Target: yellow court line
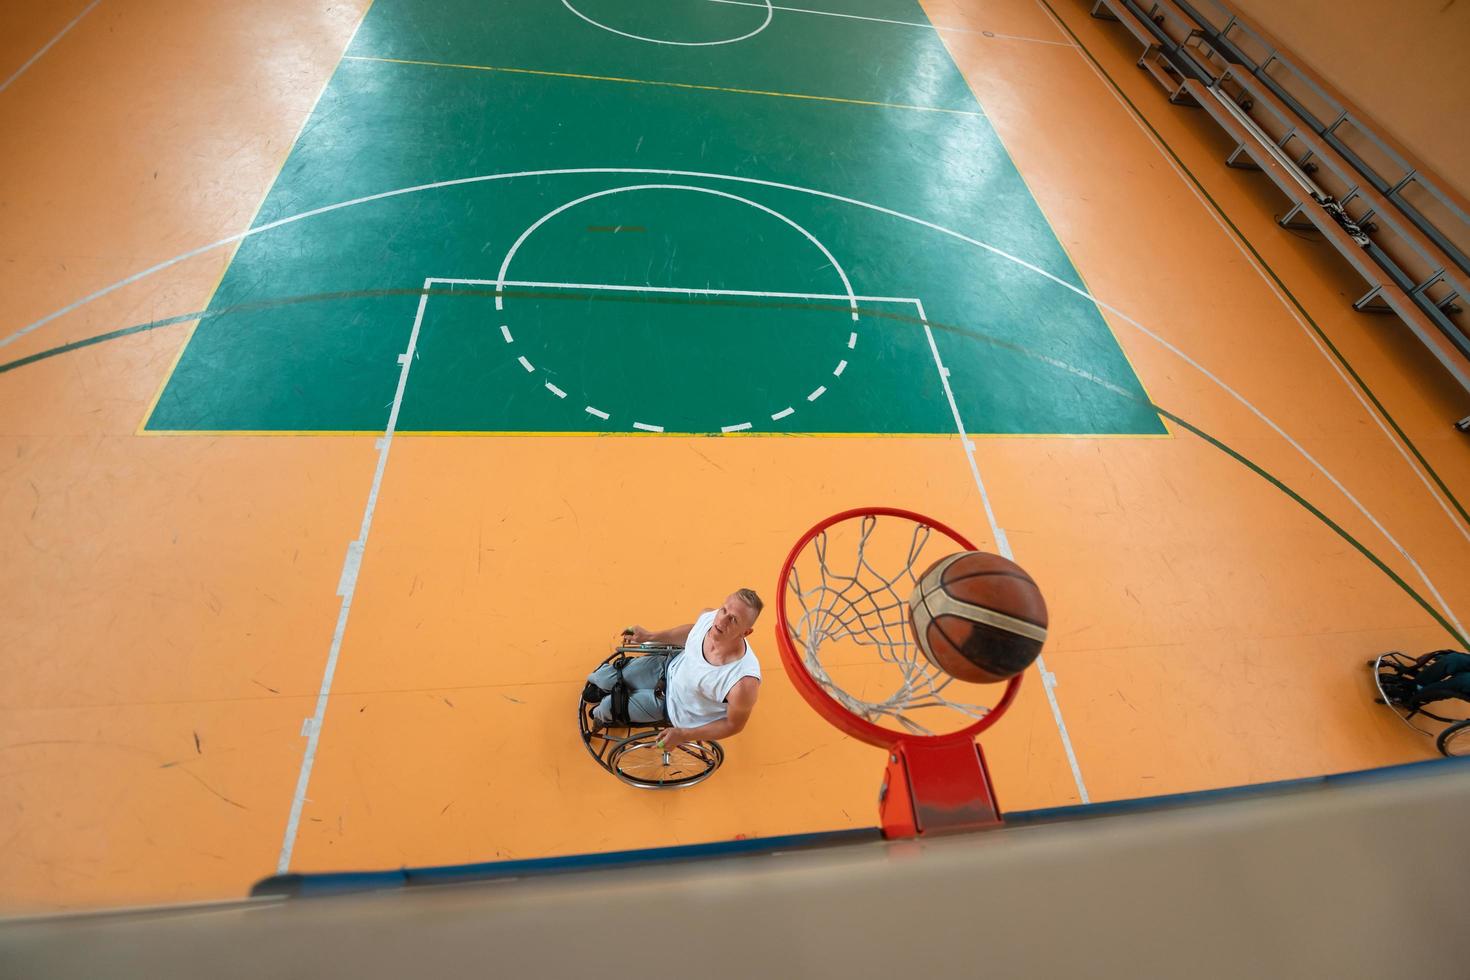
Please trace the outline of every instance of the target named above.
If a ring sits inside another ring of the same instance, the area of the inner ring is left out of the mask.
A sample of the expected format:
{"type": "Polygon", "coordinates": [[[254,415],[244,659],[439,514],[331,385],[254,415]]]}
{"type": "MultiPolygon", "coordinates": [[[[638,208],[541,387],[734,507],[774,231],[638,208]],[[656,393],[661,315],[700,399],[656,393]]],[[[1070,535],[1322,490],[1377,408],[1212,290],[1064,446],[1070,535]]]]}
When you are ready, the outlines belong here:
{"type": "MultiPolygon", "coordinates": [[[[650,438],[671,437],[696,439],[731,438],[854,439],[959,439],[959,433],[816,432],[802,431],[789,432],[749,430],[734,432],[684,431],[647,432],[622,430],[604,432],[584,431],[424,430],[396,430],[393,438],[445,438],[449,437],[508,438],[650,438]]],[[[383,430],[230,430],[191,430],[142,430],[137,435],[148,437],[364,437],[383,438],[383,430]]],[[[1103,439],[1172,439],[1168,433],[966,433],[969,440],[1012,439],[1061,439],[1080,440],[1103,439]]]]}
{"type": "MultiPolygon", "coordinates": [[[[417,438],[421,437],[574,438],[645,438],[672,437],[698,439],[727,438],[852,439],[911,439],[940,440],[961,438],[957,432],[835,432],[746,430],[730,432],[686,431],[645,432],[624,430],[602,432],[584,431],[411,430],[395,432],[395,437],[417,438]]],[[[1103,433],[1081,434],[1053,433],[967,433],[969,439],[1171,439],[1168,433],[1103,433]]],[[[362,433],[381,437],[381,432],[362,433]]]]}
{"type": "MultiPolygon", "coordinates": [[[[134,431],[135,436],[149,435],[147,427],[178,367],[199,326],[199,319],[189,322],[184,338],[173,355],[169,365],[158,385],[134,431]]],[[[235,253],[239,247],[238,242],[230,254],[230,260],[223,263],[214,286],[210,291],[210,303],[222,284],[235,253]]],[[[265,198],[260,202],[263,208],[265,198]]]]}
{"type": "MultiPolygon", "coordinates": [[[[362,27],[375,0],[368,1],[344,48],[344,53],[333,66],[311,107],[304,116],[295,136],[285,144],[280,156],[280,162],[262,195],[246,229],[254,226],[269,199],[271,193],[292,152],[339,69],[346,50],[362,27]]],[[[189,324],[186,334],[134,431],[135,437],[149,434],[147,427],[197,331],[201,321],[197,319],[189,324]]],[[[206,311],[212,303],[245,240],[241,238],[229,251],[229,255],[221,264],[219,275],[204,307],[206,311]]]]}
{"type": "Polygon", "coordinates": [[[931,112],[983,118],[983,112],[935,107],[881,102],[835,97],[687,83],[561,72],[521,68],[433,62],[429,61],[362,56],[346,56],[343,60],[423,66],[530,75],[535,76],[611,82],[704,91],[765,96],[917,111],[931,112]]]}

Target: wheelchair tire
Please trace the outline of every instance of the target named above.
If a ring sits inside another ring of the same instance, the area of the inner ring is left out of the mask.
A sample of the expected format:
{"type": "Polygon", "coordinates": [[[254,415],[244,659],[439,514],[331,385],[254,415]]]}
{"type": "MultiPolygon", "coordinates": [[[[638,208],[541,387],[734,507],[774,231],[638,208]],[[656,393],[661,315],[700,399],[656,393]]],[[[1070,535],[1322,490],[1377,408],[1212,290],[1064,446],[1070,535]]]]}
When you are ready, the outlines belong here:
{"type": "Polygon", "coordinates": [[[694,785],[708,778],[723,762],[723,750],[717,741],[696,741],[664,750],[655,745],[662,734],[658,731],[647,731],[635,735],[617,744],[606,759],[606,766],[623,782],[639,788],[658,789],[681,788],[694,785]]]}
{"type": "Polygon", "coordinates": [[[1437,746],[1441,754],[1448,757],[1457,757],[1470,756],[1470,720],[1463,720],[1449,726],[1440,733],[1437,740],[1437,746]]]}

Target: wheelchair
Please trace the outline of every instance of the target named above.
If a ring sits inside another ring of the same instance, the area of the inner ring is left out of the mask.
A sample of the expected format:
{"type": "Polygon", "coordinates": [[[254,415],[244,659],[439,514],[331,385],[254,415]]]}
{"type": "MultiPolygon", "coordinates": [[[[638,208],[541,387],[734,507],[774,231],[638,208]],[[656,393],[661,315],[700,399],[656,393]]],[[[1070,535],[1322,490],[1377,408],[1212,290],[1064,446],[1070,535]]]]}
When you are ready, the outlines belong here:
{"type": "Polygon", "coordinates": [[[1449,716],[1441,713],[1448,709],[1439,706],[1447,702],[1470,701],[1470,697],[1462,695],[1428,703],[1438,710],[1432,711],[1417,699],[1419,688],[1417,677],[1420,666],[1414,658],[1395,651],[1383,654],[1367,662],[1379,694],[1375,701],[1391,708],[1408,727],[1427,737],[1435,739],[1438,750],[1445,756],[1470,756],[1470,718],[1449,716]],[[1421,722],[1425,719],[1438,724],[1427,727],[1421,722]]]}
{"type": "MultiPolygon", "coordinates": [[[[724,751],[716,740],[699,740],[675,746],[661,746],[657,744],[668,722],[600,725],[592,716],[596,704],[579,697],[578,718],[582,740],[589,753],[602,768],[630,786],[647,789],[668,789],[685,788],[702,782],[717,770],[724,760],[724,751]]],[[[654,655],[674,656],[682,651],[682,647],[642,644],[634,646],[620,646],[597,666],[613,664],[620,659],[654,655]]]]}

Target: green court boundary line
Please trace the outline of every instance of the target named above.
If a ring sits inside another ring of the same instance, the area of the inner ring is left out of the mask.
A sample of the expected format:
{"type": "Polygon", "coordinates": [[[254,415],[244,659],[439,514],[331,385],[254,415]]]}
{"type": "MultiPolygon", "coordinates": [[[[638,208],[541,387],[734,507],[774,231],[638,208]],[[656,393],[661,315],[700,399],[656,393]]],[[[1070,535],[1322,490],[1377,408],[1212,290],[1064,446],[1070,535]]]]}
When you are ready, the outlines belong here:
{"type": "Polygon", "coordinates": [[[1194,434],[1212,446],[1248,468],[1310,513],[1366,558],[1418,604],[1463,648],[1470,646],[1465,638],[1439,611],[1373,552],[1299,493],[1249,458],[1203,430],[1165,409],[1154,406],[1178,425],[1194,434]]]}
{"type": "Polygon", "coordinates": [[[966,110],[852,99],[840,97],[707,85],[693,83],[640,79],[511,67],[437,62],[422,60],[347,55],[342,60],[525,75],[554,78],[609,82],[700,91],[762,96],[914,111],[940,113],[980,118],[986,118],[983,111],[966,110]]]}
{"type": "MultiPolygon", "coordinates": [[[[859,314],[922,328],[926,327],[1022,355],[1099,386],[1117,396],[1147,407],[1243,466],[1300,506],[1365,558],[1433,619],[1461,648],[1470,648],[1470,643],[1446,617],[1366,545],[1285,482],[1231,446],[1173,412],[1110,381],[1049,356],[968,328],[902,313],[859,308],[859,314]]],[[[556,293],[557,297],[585,301],[674,303],[678,304],[783,307],[851,313],[851,305],[788,302],[760,303],[745,299],[662,296],[641,298],[620,294],[609,295],[556,293]]],[[[0,372],[91,345],[188,320],[223,315],[226,311],[182,315],[116,330],[1,365],[0,372]]],[[[527,291],[467,290],[438,290],[421,288],[373,291],[380,295],[399,295],[525,298],[527,291]]],[[[740,433],[623,433],[645,437],[721,437],[740,433]]],[[[300,297],[251,304],[254,309],[306,301],[300,297]]],[[[203,436],[220,434],[212,431],[163,430],[170,433],[203,436]]],[[[802,439],[803,433],[782,433],[773,435],[802,439]]],[[[339,432],[311,432],[322,436],[356,434],[339,432]]],[[[310,299],[361,295],[337,293],[310,299]]],[[[602,433],[587,433],[588,438],[602,438],[602,433]]],[[[247,434],[233,430],[223,430],[229,434],[247,434]]],[[[945,434],[943,438],[956,438],[957,434],[945,434]]],[[[361,435],[379,435],[374,430],[361,435]]],[[[546,298],[539,290],[533,295],[546,298]]]]}
{"type": "Polygon", "coordinates": [[[1063,29],[1079,50],[1103,77],[1140,123],[1146,127],[1240,242],[1267,273],[1318,337],[1394,431],[1450,502],[1466,525],[1470,527],[1470,514],[1366,382],[1291,290],[1190,168],[1072,29],[1047,0],[1037,0],[1063,29]]]}

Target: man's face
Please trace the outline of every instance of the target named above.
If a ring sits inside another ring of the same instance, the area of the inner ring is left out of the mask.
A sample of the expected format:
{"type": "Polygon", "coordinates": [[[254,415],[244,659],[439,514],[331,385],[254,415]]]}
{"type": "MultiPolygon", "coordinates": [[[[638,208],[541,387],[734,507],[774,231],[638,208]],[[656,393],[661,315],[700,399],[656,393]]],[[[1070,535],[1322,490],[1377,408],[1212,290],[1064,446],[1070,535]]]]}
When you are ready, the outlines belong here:
{"type": "Polygon", "coordinates": [[[719,640],[726,641],[745,637],[752,632],[755,615],[754,610],[735,594],[731,594],[715,612],[713,629],[719,640]]]}

